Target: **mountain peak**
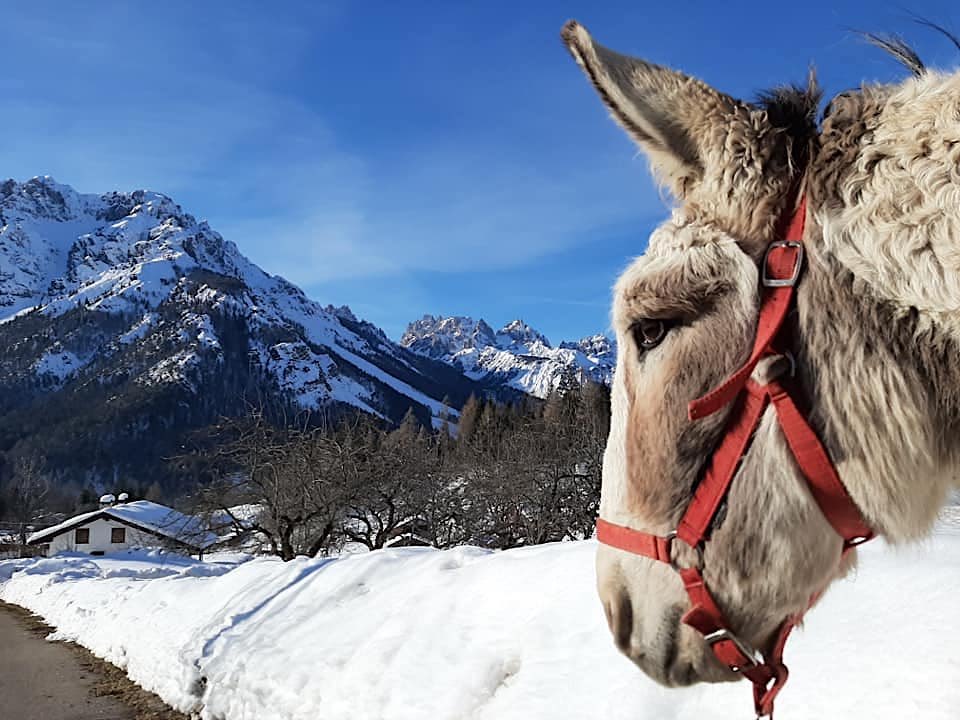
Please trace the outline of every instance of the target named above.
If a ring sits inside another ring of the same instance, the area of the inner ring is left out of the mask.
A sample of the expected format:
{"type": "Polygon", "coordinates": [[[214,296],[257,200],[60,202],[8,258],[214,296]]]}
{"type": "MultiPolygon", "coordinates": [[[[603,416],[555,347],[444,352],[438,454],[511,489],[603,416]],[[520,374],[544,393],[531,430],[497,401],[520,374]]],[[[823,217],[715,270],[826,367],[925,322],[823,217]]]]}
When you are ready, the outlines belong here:
{"type": "Polygon", "coordinates": [[[0,224],[4,224],[25,214],[63,221],[68,220],[82,210],[84,198],[70,187],[59,183],[51,176],[36,176],[22,183],[10,178],[0,183],[0,224]]]}
{"type": "Polygon", "coordinates": [[[496,343],[496,335],[491,327],[482,319],[478,321],[466,316],[434,316],[426,313],[420,320],[410,323],[400,341],[401,345],[419,354],[436,359],[442,359],[470,349],[481,349],[496,343]]]}
{"type": "Polygon", "coordinates": [[[514,348],[521,346],[527,346],[533,343],[539,343],[547,348],[551,347],[549,340],[542,334],[520,319],[517,319],[505,324],[497,334],[498,344],[505,349],[514,348]]]}
{"type": "Polygon", "coordinates": [[[591,357],[615,357],[615,345],[605,334],[596,334],[596,335],[585,337],[577,341],[569,342],[564,342],[560,344],[561,348],[578,350],[591,357]]]}
{"type": "Polygon", "coordinates": [[[345,305],[339,306],[328,304],[324,309],[325,311],[338,318],[351,322],[356,323],[360,322],[349,306],[345,305]]]}
{"type": "Polygon", "coordinates": [[[545,336],[520,319],[509,322],[496,332],[484,321],[460,316],[449,317],[429,315],[409,324],[401,340],[402,345],[419,354],[453,365],[471,378],[491,386],[505,386],[544,398],[558,386],[562,376],[571,369],[595,382],[610,384],[615,358],[610,341],[602,334],[553,348],[545,336]]]}

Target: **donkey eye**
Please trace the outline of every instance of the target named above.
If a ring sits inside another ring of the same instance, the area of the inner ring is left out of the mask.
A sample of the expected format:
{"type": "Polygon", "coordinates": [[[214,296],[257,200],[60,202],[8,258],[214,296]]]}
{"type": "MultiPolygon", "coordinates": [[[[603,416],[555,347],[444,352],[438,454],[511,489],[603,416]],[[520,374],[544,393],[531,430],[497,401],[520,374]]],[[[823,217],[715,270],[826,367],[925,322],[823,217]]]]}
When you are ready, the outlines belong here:
{"type": "Polygon", "coordinates": [[[643,318],[634,323],[632,329],[632,333],[638,349],[642,352],[653,348],[660,344],[665,337],[671,326],[671,322],[660,319],[653,319],[643,318]]]}

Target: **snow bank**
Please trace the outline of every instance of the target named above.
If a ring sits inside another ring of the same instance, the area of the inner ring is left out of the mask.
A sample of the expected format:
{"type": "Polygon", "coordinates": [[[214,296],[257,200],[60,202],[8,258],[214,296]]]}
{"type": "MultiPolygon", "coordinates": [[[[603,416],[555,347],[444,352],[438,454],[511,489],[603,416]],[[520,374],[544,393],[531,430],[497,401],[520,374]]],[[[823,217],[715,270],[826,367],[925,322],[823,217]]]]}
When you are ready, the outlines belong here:
{"type": "MultiPolygon", "coordinates": [[[[53,637],[76,641],[126,670],[131,678],[179,709],[209,720],[364,720],[595,718],[610,720],[716,720],[751,716],[750,688],[742,683],[670,691],[653,684],[613,649],[593,587],[593,540],[494,553],[467,547],[444,552],[410,547],[327,560],[254,560],[238,565],[177,560],[160,554],[98,558],[75,556],[0,564],[0,598],[29,607],[58,628],[53,637]]],[[[960,594],[960,530],[945,528],[921,546],[896,551],[879,543],[863,548],[859,574],[835,586],[787,647],[792,679],[778,702],[777,720],[849,718],[955,720],[960,712],[960,613],[955,612],[960,594]]]]}

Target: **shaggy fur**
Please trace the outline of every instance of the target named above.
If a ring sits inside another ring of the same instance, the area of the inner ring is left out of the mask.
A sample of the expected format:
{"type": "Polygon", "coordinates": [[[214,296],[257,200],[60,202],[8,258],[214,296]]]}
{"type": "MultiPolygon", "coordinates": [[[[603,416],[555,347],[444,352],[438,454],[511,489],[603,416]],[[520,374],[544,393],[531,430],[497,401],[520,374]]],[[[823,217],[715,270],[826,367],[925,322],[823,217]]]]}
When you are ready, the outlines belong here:
{"type": "MultiPolygon", "coordinates": [[[[680,201],[671,218],[655,231],[645,254],[630,266],[615,285],[612,316],[620,353],[613,386],[612,425],[604,462],[601,515],[609,521],[661,534],[675,527],[722,432],[726,413],[691,423],[686,404],[721,381],[749,355],[758,316],[758,261],[802,187],[808,198],[807,265],[792,321],[801,398],[852,496],[872,526],[893,542],[927,534],[957,472],[960,416],[960,76],[924,72],[896,87],[868,87],[833,98],[820,131],[813,120],[820,95],[812,79],[806,90],[779,90],[750,105],[674,71],[615,53],[595,43],[583,27],[568,22],[562,38],[614,116],[647,154],[653,171],[680,201]],[[644,351],[632,339],[632,328],[642,317],[669,320],[672,328],[659,347],[644,351]]],[[[841,541],[819,511],[770,411],[759,428],[705,551],[705,578],[736,631],[756,647],[765,648],[784,617],[803,608],[811,594],[847,570],[837,567],[841,541]]],[[[689,602],[676,575],[664,565],[601,545],[597,560],[598,587],[616,645],[650,675],[666,684],[735,679],[708,651],[700,636],[679,621],[689,602]]]]}

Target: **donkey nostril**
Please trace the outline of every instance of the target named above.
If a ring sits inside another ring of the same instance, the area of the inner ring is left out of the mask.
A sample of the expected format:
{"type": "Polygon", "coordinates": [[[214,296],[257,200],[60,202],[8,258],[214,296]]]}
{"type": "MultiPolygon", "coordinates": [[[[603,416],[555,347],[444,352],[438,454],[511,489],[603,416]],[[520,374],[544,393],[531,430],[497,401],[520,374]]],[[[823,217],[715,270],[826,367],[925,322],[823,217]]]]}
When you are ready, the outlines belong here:
{"type": "Polygon", "coordinates": [[[616,645],[621,652],[627,653],[631,648],[631,639],[633,635],[633,611],[631,602],[628,594],[620,591],[610,600],[604,603],[605,611],[609,627],[616,645]]]}
{"type": "Polygon", "coordinates": [[[686,609],[680,605],[672,605],[663,616],[660,628],[660,639],[665,649],[663,662],[665,670],[669,673],[672,667],[677,663],[679,647],[679,635],[681,619],[686,609]]]}

